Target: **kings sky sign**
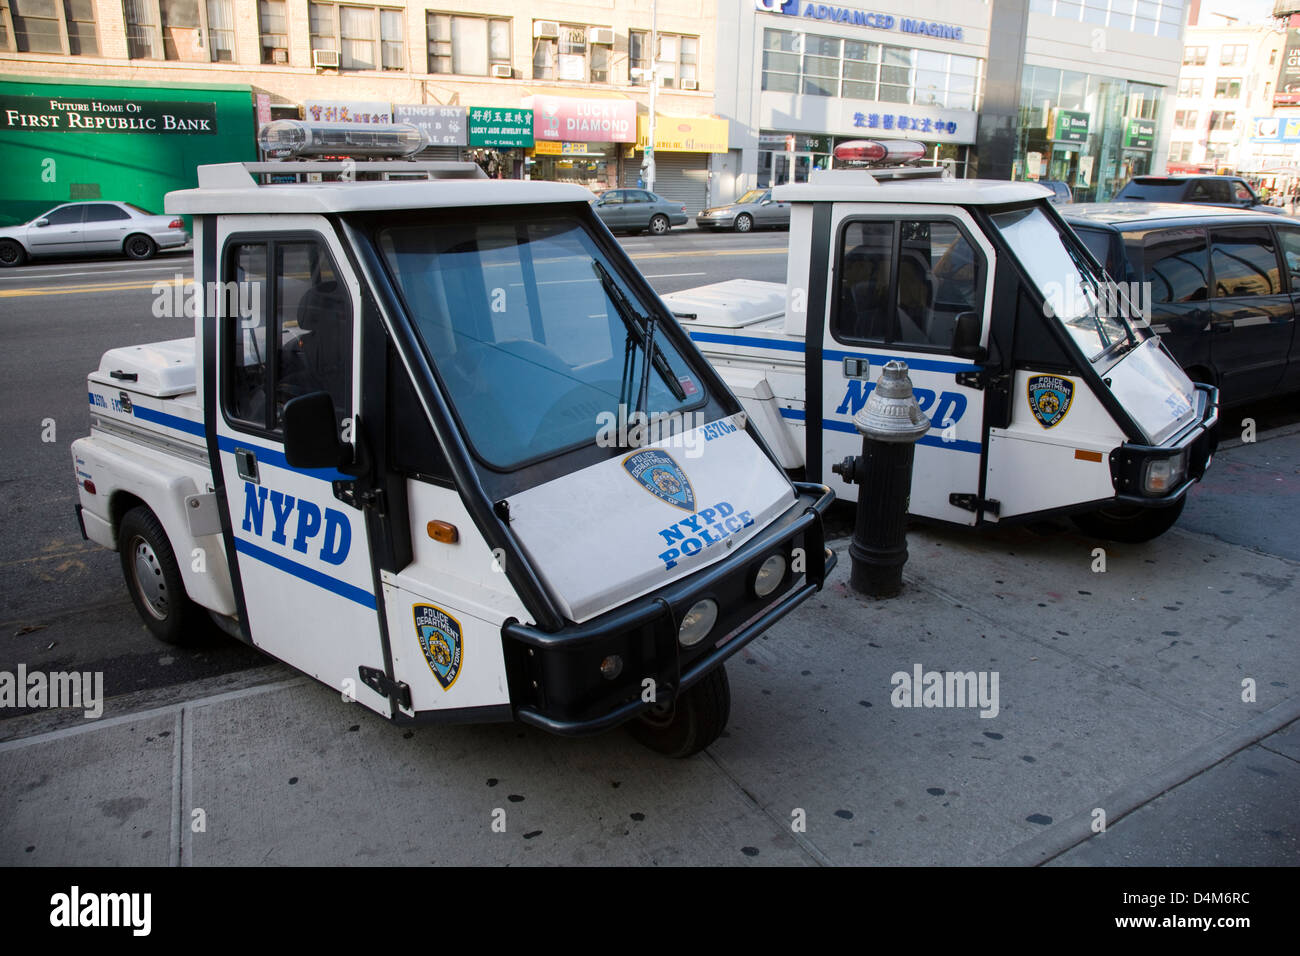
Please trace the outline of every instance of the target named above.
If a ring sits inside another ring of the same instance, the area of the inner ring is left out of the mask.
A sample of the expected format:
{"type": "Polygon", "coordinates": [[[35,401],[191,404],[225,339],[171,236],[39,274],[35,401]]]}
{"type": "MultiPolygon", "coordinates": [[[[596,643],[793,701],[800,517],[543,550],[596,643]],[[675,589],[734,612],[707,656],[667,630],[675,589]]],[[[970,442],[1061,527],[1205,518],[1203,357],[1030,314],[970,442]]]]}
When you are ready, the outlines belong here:
{"type": "Polygon", "coordinates": [[[905,33],[959,41],[963,39],[963,28],[955,25],[902,17],[831,4],[802,2],[798,0],[754,0],[756,11],[883,30],[896,30],[905,33]]]}

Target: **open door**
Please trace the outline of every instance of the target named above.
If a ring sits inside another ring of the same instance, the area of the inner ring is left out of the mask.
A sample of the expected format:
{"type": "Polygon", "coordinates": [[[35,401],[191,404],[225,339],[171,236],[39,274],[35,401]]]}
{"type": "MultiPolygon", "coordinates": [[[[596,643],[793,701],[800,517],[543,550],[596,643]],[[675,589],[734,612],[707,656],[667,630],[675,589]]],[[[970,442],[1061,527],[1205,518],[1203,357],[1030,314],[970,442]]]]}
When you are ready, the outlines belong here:
{"type": "Polygon", "coordinates": [[[348,477],[331,469],[302,469],[289,466],[284,453],[283,406],[295,397],[323,391],[332,397],[341,437],[348,439],[359,399],[355,357],[358,353],[359,286],[337,241],[320,218],[279,216],[261,221],[248,217],[218,221],[219,276],[223,283],[215,362],[208,362],[206,375],[216,375],[217,463],[232,524],[233,544],[250,635],[254,645],[385,715],[390,715],[389,699],[358,681],[359,665],[384,670],[378,609],[364,512],[334,497],[333,481],[348,477]]]}
{"type": "Polygon", "coordinates": [[[960,524],[975,524],[981,516],[983,460],[984,397],[974,361],[954,354],[954,336],[960,315],[973,313],[979,320],[980,345],[986,346],[991,303],[992,247],[964,210],[907,204],[873,205],[836,204],[831,254],[833,265],[822,345],[822,481],[831,483],[837,495],[856,501],[858,491],[831,473],[831,464],[860,453],[861,440],[852,418],[865,404],[884,364],[895,358],[907,363],[919,405],[932,420],[932,429],[917,445],[909,512],[960,524]]]}

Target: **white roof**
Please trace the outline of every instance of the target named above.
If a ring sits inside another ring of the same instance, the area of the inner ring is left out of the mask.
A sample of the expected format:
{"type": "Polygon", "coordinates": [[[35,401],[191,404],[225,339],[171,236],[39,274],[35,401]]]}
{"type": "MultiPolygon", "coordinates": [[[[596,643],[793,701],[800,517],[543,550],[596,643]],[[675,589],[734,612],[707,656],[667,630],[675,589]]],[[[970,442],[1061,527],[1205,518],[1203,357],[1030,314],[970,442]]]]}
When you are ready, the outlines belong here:
{"type": "Polygon", "coordinates": [[[796,202],[836,201],[845,202],[933,203],[959,205],[992,205],[1026,201],[1053,196],[1051,189],[1034,183],[971,179],[920,178],[879,181],[866,170],[842,169],[813,172],[809,182],[778,186],[773,191],[773,197],[779,201],[796,202]]]}
{"type": "Polygon", "coordinates": [[[319,213],[537,203],[590,202],[593,193],[579,185],[530,181],[456,178],[452,179],[306,183],[259,185],[240,162],[199,167],[200,187],[167,193],[164,204],[166,214],[319,213]]]}

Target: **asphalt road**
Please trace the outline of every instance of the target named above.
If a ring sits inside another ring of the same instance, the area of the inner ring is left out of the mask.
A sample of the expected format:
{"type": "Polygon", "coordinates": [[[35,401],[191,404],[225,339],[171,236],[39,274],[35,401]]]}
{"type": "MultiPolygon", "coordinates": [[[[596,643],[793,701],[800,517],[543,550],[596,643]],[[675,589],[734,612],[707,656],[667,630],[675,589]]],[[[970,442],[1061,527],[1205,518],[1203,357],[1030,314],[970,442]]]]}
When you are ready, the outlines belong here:
{"type": "MultiPolygon", "coordinates": [[[[43,262],[0,272],[0,325],[7,347],[0,351],[0,377],[6,385],[0,417],[0,519],[5,532],[0,538],[0,670],[13,672],[19,661],[32,668],[104,671],[106,695],[117,696],[219,675],[267,663],[262,654],[219,636],[192,652],[174,653],[151,638],[140,623],[123,584],[117,556],[81,539],[75,517],[76,495],[69,444],[89,431],[84,378],[109,348],[192,336],[192,320],[154,316],[155,283],[190,279],[193,269],[188,251],[143,262],[98,259],[43,262]]],[[[697,233],[692,227],[661,237],[634,237],[620,240],[660,294],[731,278],[771,279],[783,276],[788,233],[762,232],[739,236],[697,233]]],[[[5,707],[0,720],[24,711],[5,707]]]]}

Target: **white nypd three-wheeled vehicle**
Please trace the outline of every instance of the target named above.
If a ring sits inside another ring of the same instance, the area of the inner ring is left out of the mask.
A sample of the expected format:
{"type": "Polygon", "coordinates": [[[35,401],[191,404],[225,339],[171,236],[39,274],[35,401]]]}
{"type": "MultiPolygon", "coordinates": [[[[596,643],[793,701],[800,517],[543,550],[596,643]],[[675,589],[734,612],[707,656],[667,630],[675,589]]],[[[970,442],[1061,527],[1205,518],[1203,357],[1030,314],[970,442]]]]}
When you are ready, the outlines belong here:
{"type": "Polygon", "coordinates": [[[820,588],[835,556],[824,547],[821,517],[834,495],[824,486],[792,483],[735,398],[590,209],[587,190],[560,184],[488,180],[473,164],[388,161],[312,162],[303,156],[417,151],[423,137],[411,127],[353,128],[279,122],[263,129],[264,144],[297,160],[200,167],[198,188],[168,194],[167,212],[194,216],[194,338],[110,350],[87,381],[92,433],[72,444],[84,535],[119,552],[128,588],[146,625],[162,640],[183,643],[210,617],[244,640],[397,722],[518,720],[558,733],[593,732],[627,722],[641,742],[673,756],[697,752],[723,730],[731,699],[722,662],[820,588]]]}
{"type": "MultiPolygon", "coordinates": [[[[919,404],[933,424],[916,449],[910,504],[911,514],[966,526],[1068,513],[1087,532],[1120,541],[1144,541],[1162,533],[1177,520],[1190,485],[1201,477],[1217,444],[1218,390],[1191,382],[1142,319],[1142,298],[1110,284],[1102,269],[1048,202],[1049,190],[1033,184],[944,178],[940,169],[893,168],[813,171],[808,182],[777,187],[773,196],[792,205],[787,283],[733,280],[665,296],[683,324],[745,406],[789,473],[828,483],[842,496],[855,499],[857,490],[831,475],[831,466],[862,448],[853,420],[874,387],[871,370],[897,358],[907,362],[919,404]]],[[[893,163],[923,157],[924,147],[916,143],[859,141],[836,147],[837,161],[893,163]]]]}

